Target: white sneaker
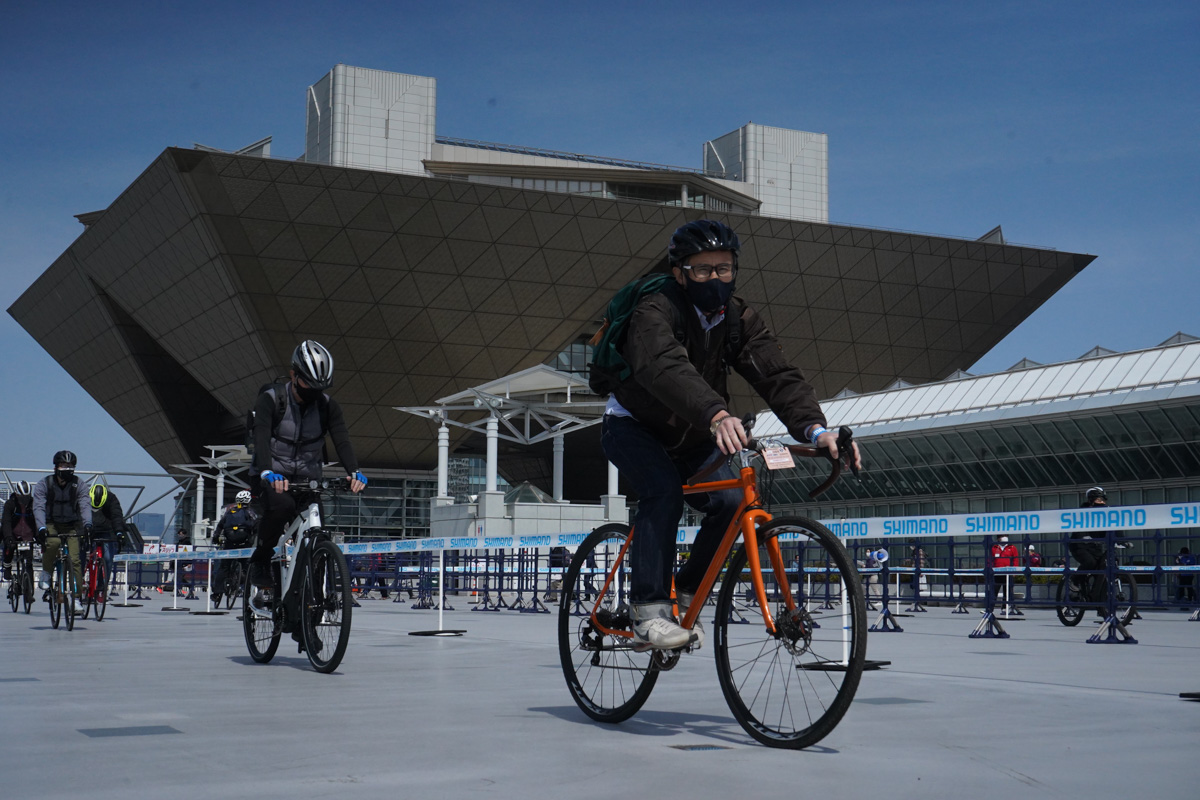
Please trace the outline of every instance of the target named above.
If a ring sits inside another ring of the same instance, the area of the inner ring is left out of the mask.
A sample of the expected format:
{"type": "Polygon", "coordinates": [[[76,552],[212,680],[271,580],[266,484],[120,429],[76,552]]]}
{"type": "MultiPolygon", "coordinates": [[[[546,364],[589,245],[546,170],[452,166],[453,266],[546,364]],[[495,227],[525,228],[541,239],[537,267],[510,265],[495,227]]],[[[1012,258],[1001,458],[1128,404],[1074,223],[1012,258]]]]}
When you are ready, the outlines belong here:
{"type": "Polygon", "coordinates": [[[75,616],[82,616],[84,609],[82,602],[77,598],[72,598],[73,612],[75,616]]]}
{"type": "MultiPolygon", "coordinates": [[[[705,632],[701,621],[698,616],[691,629],[694,639],[691,645],[693,650],[699,650],[703,645],[705,641],[705,632]]],[[[676,601],[680,620],[682,620],[690,607],[693,598],[694,597],[690,594],[680,592],[677,596],[676,601]]]]}
{"type": "Polygon", "coordinates": [[[640,653],[650,649],[672,650],[684,647],[691,641],[691,633],[671,619],[663,617],[654,617],[645,621],[635,622],[633,627],[634,637],[634,649],[640,653]]]}
{"type": "Polygon", "coordinates": [[[42,569],[39,579],[39,589],[46,590],[50,589],[52,580],[51,575],[48,571],[42,569]]]}

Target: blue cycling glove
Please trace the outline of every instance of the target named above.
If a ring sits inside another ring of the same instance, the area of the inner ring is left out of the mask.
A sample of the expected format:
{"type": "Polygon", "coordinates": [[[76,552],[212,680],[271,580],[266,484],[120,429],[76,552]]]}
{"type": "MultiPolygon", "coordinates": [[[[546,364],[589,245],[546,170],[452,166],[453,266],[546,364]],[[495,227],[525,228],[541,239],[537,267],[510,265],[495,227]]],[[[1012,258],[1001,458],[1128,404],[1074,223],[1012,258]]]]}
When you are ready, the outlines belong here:
{"type": "Polygon", "coordinates": [[[266,470],[262,473],[261,478],[264,482],[271,483],[278,481],[282,481],[286,480],[284,476],[276,472],[266,470]]]}
{"type": "Polygon", "coordinates": [[[360,482],[365,486],[368,484],[368,479],[361,471],[357,471],[354,475],[354,478],[360,482]]]}

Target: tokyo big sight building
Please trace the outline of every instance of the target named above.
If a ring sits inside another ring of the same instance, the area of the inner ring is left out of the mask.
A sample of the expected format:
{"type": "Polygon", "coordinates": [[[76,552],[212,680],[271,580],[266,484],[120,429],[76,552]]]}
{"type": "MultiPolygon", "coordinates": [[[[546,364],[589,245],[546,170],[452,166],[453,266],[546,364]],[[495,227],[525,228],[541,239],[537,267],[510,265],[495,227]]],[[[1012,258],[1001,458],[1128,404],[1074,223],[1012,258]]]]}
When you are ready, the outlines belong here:
{"type": "MultiPolygon", "coordinates": [[[[210,445],[240,442],[242,420],[259,386],[283,374],[296,341],[316,337],[336,353],[339,399],[364,468],[389,477],[375,513],[380,533],[420,533],[428,521],[429,470],[437,460],[431,423],[393,410],[397,406],[417,406],[542,362],[577,371],[587,359],[584,345],[617,287],[663,264],[666,240],[680,223],[703,216],[721,218],[738,231],[744,246],[738,292],[757,308],[820,394],[879,392],[899,380],[914,384],[942,380],[970,366],[1095,257],[1005,242],[998,227],[979,239],[931,236],[828,222],[828,137],[751,123],[702,143],[699,169],[442,136],[436,132],[436,79],[339,65],[305,91],[306,152],[296,160],[272,157],[269,138],[236,152],[168,147],[106,209],[79,215],[86,229],[9,308],[10,313],[160,464],[195,463],[210,445]],[[52,324],[67,315],[77,322],[69,333],[52,324]]],[[[592,501],[602,492],[604,463],[594,435],[584,431],[570,439],[566,498],[592,501]]],[[[549,446],[500,465],[506,478],[548,484],[549,446]]],[[[747,385],[733,381],[735,408],[757,407],[747,385]]],[[[451,446],[469,454],[477,445],[457,432],[451,446]]]]}

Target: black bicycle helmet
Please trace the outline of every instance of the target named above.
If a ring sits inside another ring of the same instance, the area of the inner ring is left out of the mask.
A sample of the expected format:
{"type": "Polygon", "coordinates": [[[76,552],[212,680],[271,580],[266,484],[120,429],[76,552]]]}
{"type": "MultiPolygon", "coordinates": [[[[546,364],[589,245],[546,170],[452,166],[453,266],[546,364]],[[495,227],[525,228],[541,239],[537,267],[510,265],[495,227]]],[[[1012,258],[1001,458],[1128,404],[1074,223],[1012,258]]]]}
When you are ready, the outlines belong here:
{"type": "Polygon", "coordinates": [[[736,267],[740,244],[737,234],[725,224],[717,220],[702,219],[686,223],[673,233],[668,247],[668,260],[672,266],[680,264],[687,256],[706,251],[730,251],[733,255],[734,263],[736,267]]]}
{"type": "Polygon", "coordinates": [[[55,453],[53,460],[53,464],[56,468],[60,465],[66,465],[72,468],[77,467],[77,456],[73,452],[66,450],[62,450],[55,453]]]}
{"type": "Polygon", "coordinates": [[[1106,492],[1102,487],[1096,486],[1087,490],[1085,497],[1087,502],[1091,503],[1100,498],[1107,500],[1106,492]]]}
{"type": "Polygon", "coordinates": [[[332,355],[324,346],[313,340],[305,340],[292,352],[291,367],[307,386],[316,390],[326,390],[332,385],[334,363],[332,355]]]}

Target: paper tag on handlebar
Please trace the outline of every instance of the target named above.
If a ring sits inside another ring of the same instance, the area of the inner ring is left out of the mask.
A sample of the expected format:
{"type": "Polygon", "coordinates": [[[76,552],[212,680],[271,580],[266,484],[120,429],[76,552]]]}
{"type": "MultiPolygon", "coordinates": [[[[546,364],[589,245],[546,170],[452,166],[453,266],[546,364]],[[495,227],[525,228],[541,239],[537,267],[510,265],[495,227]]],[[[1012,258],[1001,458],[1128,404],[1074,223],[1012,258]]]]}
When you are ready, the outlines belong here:
{"type": "Polygon", "coordinates": [[[785,447],[773,447],[762,450],[762,454],[766,465],[768,469],[772,470],[793,468],[795,465],[793,458],[789,450],[785,447]]]}

